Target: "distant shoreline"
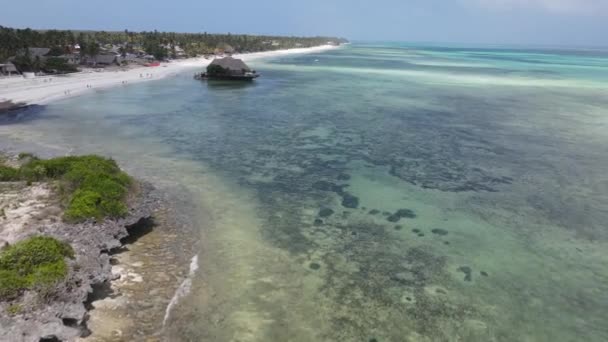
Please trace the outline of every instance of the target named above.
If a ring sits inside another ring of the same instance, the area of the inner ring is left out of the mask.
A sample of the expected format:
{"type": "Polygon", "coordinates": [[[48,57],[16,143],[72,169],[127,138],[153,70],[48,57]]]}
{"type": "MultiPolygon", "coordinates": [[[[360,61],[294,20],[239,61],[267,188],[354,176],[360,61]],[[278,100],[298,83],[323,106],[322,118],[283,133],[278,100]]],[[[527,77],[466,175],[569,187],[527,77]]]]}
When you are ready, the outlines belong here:
{"type": "MultiPolygon", "coordinates": [[[[87,70],[82,72],[59,76],[46,76],[33,79],[27,79],[20,77],[0,78],[0,102],[9,102],[30,105],[42,105],[63,99],[78,96],[94,90],[104,89],[136,83],[161,79],[175,75],[187,69],[200,68],[206,67],[212,60],[198,57],[163,63],[158,67],[139,67],[126,70],[100,71],[87,70]]],[[[300,48],[243,54],[235,54],[234,57],[249,61],[257,59],[276,57],[286,55],[313,53],[337,48],[337,46],[327,45],[308,48],[300,48]]]]}

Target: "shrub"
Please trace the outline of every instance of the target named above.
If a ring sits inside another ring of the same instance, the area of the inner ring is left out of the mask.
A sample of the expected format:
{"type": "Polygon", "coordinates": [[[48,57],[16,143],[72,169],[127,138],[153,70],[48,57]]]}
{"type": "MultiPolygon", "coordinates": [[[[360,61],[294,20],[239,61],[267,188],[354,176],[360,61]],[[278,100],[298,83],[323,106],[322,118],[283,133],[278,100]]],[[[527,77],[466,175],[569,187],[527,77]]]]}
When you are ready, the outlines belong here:
{"type": "Polygon", "coordinates": [[[17,304],[13,304],[9,306],[8,305],[7,311],[9,314],[10,315],[15,315],[20,313],[23,309],[21,305],[17,304]]]}
{"type": "Polygon", "coordinates": [[[115,161],[93,155],[74,157],[63,157],[46,160],[35,160],[25,165],[24,169],[28,170],[27,175],[37,179],[43,178],[60,179],[61,187],[65,195],[67,204],[64,218],[70,221],[80,221],[90,218],[100,219],[104,217],[110,217],[115,218],[124,216],[127,212],[127,207],[125,203],[125,199],[132,181],[128,175],[120,170],[115,161]]]}
{"type": "Polygon", "coordinates": [[[19,173],[18,169],[3,165],[0,165],[0,181],[16,181],[20,179],[19,173]]]}
{"type": "Polygon", "coordinates": [[[0,181],[24,180],[29,183],[47,179],[58,180],[58,184],[64,199],[66,209],[64,219],[71,221],[82,221],[90,218],[101,219],[105,217],[118,218],[127,214],[126,197],[132,183],[131,179],[126,173],[122,172],[114,160],[93,155],[60,157],[46,160],[39,159],[26,154],[29,159],[20,169],[16,169],[0,165],[0,181]]]}
{"type": "Polygon", "coordinates": [[[28,288],[27,282],[25,278],[18,275],[16,271],[12,270],[4,270],[0,269],[0,299],[8,299],[8,300],[16,298],[19,295],[21,290],[28,288]]]}
{"type": "Polygon", "coordinates": [[[43,290],[47,289],[66,277],[68,269],[64,258],[73,258],[74,254],[73,250],[69,244],[57,240],[51,237],[39,236],[35,236],[19,242],[7,248],[0,253],[0,299],[12,299],[17,297],[23,290],[35,288],[43,290]]]}
{"type": "Polygon", "coordinates": [[[64,214],[66,219],[71,220],[77,220],[80,218],[88,218],[95,217],[98,213],[98,205],[101,203],[102,199],[99,193],[93,191],[85,190],[77,190],[73,195],[69,205],[64,214]]]}
{"type": "Polygon", "coordinates": [[[56,57],[48,57],[43,69],[48,72],[63,73],[67,73],[74,72],[78,71],[77,67],[68,63],[65,59],[56,57]]]}

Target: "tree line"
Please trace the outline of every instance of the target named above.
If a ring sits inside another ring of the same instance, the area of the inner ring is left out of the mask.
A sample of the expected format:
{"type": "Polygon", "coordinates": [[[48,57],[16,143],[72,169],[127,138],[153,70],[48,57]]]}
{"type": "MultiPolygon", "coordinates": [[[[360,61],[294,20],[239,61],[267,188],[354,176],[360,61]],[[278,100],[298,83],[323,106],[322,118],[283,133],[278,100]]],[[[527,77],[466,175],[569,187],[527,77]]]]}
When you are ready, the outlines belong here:
{"type": "Polygon", "coordinates": [[[217,49],[228,50],[236,53],[264,51],[300,47],[310,47],[324,44],[328,42],[341,43],[347,42],[344,38],[328,37],[297,37],[233,34],[183,33],[151,31],[135,32],[127,30],[117,32],[95,31],[50,30],[17,29],[0,26],[0,63],[9,58],[17,55],[26,48],[38,47],[51,48],[52,55],[58,55],[70,52],[75,44],[79,44],[81,48],[81,53],[90,55],[99,52],[101,47],[108,44],[117,45],[121,47],[120,53],[124,54],[142,50],[160,59],[175,56],[177,47],[182,48],[188,57],[212,53],[217,49]]]}

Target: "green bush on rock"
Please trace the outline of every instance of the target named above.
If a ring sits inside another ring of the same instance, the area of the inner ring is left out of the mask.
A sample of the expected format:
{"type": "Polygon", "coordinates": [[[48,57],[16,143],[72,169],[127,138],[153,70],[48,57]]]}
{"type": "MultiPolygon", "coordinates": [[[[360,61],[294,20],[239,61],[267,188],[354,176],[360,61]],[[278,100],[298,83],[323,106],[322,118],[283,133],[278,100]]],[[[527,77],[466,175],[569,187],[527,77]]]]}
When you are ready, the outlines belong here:
{"type": "Polygon", "coordinates": [[[30,289],[37,289],[44,290],[52,286],[66,277],[68,270],[65,258],[73,258],[74,254],[73,250],[69,244],[57,240],[51,237],[39,236],[35,236],[19,242],[13,245],[8,247],[0,252],[0,299],[12,299],[17,297],[23,290],[30,289]]]}
{"type": "Polygon", "coordinates": [[[16,181],[20,179],[19,176],[19,170],[8,166],[2,165],[0,165],[0,181],[6,182],[7,181],[16,181]]]}
{"type": "Polygon", "coordinates": [[[45,160],[39,159],[33,156],[24,154],[29,160],[18,169],[0,165],[0,181],[24,180],[29,182],[47,180],[59,180],[59,187],[63,196],[66,209],[64,219],[75,222],[85,220],[90,218],[101,219],[105,217],[115,218],[122,217],[127,213],[126,199],[132,180],[126,173],[122,172],[114,160],[94,155],[61,157],[45,160]]]}
{"type": "Polygon", "coordinates": [[[21,305],[17,304],[11,304],[7,309],[7,313],[8,311],[9,315],[14,315],[19,314],[22,310],[23,309],[21,305]]]}

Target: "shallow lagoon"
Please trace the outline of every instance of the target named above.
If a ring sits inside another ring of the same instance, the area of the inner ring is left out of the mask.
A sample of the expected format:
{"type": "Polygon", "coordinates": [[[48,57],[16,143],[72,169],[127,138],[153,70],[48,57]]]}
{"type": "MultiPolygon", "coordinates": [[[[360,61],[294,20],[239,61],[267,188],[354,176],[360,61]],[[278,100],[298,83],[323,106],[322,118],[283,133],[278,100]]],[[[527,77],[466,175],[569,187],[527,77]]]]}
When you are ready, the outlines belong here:
{"type": "Polygon", "coordinates": [[[201,236],[183,238],[201,239],[200,266],[190,295],[176,308],[163,332],[168,340],[255,341],[608,341],[608,227],[608,133],[608,54],[600,51],[555,51],[421,47],[399,44],[356,44],[338,50],[254,63],[264,77],[250,85],[230,86],[197,82],[187,73],[171,79],[114,89],[56,103],[0,127],[0,134],[22,143],[35,140],[60,153],[102,152],[115,158],[130,171],[165,188],[186,187],[194,199],[201,236]]]}

